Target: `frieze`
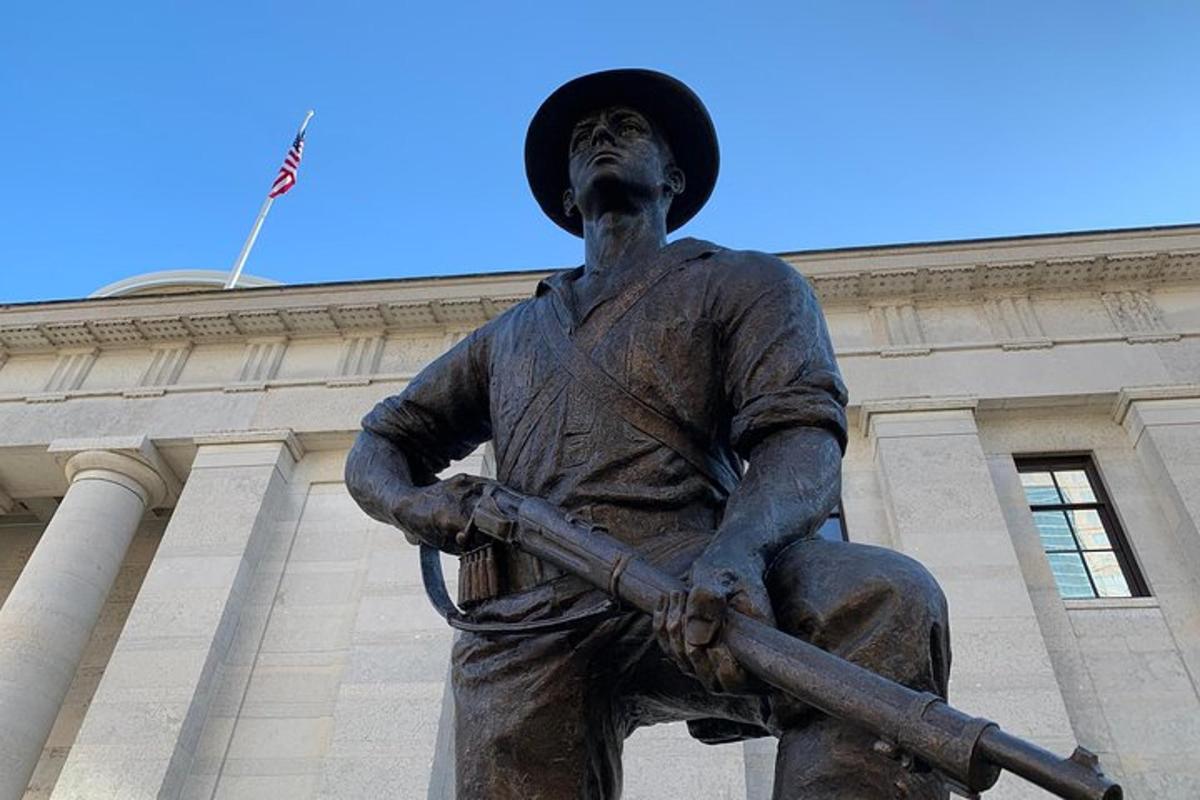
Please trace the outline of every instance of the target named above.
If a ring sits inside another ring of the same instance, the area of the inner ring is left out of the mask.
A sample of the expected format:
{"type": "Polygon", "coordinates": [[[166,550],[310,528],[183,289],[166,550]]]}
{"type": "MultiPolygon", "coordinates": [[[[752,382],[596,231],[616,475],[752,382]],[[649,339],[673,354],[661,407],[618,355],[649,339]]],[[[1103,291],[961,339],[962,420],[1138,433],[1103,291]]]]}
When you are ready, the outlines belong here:
{"type": "Polygon", "coordinates": [[[1052,346],[1052,341],[1046,336],[1029,297],[1025,295],[990,298],[984,302],[985,313],[991,327],[994,338],[1001,343],[1002,348],[1008,350],[1034,349],[1052,346]]]}
{"type": "Polygon", "coordinates": [[[927,344],[918,311],[913,303],[899,303],[872,308],[872,314],[883,345],[880,355],[886,357],[927,355],[931,352],[927,344]]]}
{"type": "Polygon", "coordinates": [[[1128,342],[1136,344],[1178,340],[1180,335],[1168,330],[1161,311],[1154,299],[1148,292],[1140,290],[1126,290],[1113,292],[1101,292],[1101,298],[1117,330],[1125,334],[1128,342]]]}
{"type": "Polygon", "coordinates": [[[369,376],[377,373],[382,353],[384,340],[381,334],[362,336],[352,336],[347,338],[343,345],[336,372],[338,378],[346,378],[360,376],[369,376]]]}
{"type": "Polygon", "coordinates": [[[81,350],[65,351],[60,354],[54,369],[43,391],[49,395],[55,395],[76,390],[81,386],[97,357],[97,352],[95,348],[81,350]]]}
{"type": "Polygon", "coordinates": [[[152,348],[153,355],[149,367],[145,370],[139,383],[139,387],[148,388],[172,385],[176,382],[183,368],[192,347],[187,343],[173,343],[165,345],[157,345],[152,348]]]}

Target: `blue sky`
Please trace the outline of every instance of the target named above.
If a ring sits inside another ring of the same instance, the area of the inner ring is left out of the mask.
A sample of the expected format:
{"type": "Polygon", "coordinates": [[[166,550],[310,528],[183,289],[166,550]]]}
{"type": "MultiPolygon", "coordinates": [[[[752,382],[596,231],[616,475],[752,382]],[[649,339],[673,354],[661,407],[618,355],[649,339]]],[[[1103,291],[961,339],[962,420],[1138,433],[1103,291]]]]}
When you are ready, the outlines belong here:
{"type": "Polygon", "coordinates": [[[621,65],[668,70],[694,87],[712,111],[722,144],[722,173],[709,206],[682,232],[736,247],[775,251],[1200,221],[1200,4],[1193,2],[827,2],[732,3],[684,2],[534,3],[240,2],[24,3],[5,9],[0,38],[0,301],[78,297],[116,279],[153,270],[230,267],[305,109],[316,108],[298,186],[275,204],[246,271],[290,283],[554,267],[578,263],[580,244],[541,216],[524,183],[521,152],[526,122],[546,93],[576,74],[621,65]]]}

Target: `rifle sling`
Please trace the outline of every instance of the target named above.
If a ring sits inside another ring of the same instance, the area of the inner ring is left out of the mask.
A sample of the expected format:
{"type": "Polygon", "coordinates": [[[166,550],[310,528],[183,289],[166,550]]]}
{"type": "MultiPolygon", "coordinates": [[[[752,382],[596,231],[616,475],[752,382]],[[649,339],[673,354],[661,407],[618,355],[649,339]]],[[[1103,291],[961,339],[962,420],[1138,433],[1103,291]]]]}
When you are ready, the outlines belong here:
{"type": "Polygon", "coordinates": [[[599,621],[614,615],[620,608],[612,599],[606,599],[595,607],[559,617],[523,622],[475,622],[458,608],[447,592],[440,557],[440,551],[422,542],[420,546],[420,560],[423,585],[428,599],[435,609],[452,628],[468,632],[485,635],[521,635],[542,634],[565,631],[580,625],[599,621]]]}
{"type": "MultiPolygon", "coordinates": [[[[543,339],[552,355],[569,374],[592,392],[600,407],[609,409],[635,428],[673,451],[706,476],[721,493],[727,496],[736,479],[728,467],[699,445],[674,421],[633,394],[598,365],[577,345],[559,319],[555,308],[554,295],[549,295],[533,309],[543,339]]],[[[619,609],[610,598],[597,607],[560,617],[528,622],[474,622],[459,609],[447,592],[438,549],[422,543],[420,549],[422,582],[429,601],[450,626],[459,630],[486,635],[523,635],[559,632],[609,617],[619,609]]],[[[719,249],[710,243],[694,239],[683,239],[665,248],[648,268],[591,323],[594,330],[606,331],[645,296],[648,291],[677,267],[719,249]]],[[[551,399],[535,406],[544,406],[557,397],[558,392],[542,392],[551,399]]],[[[540,407],[534,421],[546,410],[540,407]]]]}

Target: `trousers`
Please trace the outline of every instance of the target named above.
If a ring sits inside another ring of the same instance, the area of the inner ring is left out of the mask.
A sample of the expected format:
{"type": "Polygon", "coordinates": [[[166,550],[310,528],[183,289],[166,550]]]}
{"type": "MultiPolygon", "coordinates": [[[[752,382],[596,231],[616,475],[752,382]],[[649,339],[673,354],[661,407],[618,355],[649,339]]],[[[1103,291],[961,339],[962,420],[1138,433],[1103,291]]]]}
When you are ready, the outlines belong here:
{"type": "MultiPolygon", "coordinates": [[[[872,748],[876,738],[778,693],[755,695],[712,694],[682,670],[657,646],[648,615],[624,613],[579,629],[533,636],[485,636],[463,632],[452,650],[452,681],[456,707],[456,780],[459,800],[615,800],[621,796],[623,742],[637,727],[686,720],[693,736],[711,744],[773,734],[777,739],[774,800],[879,800],[900,798],[939,800],[947,795],[936,775],[910,771],[872,748]]],[[[945,697],[951,659],[946,601],[934,578],[915,560],[885,548],[812,538],[790,545],[768,569],[765,579],[779,629],[910,687],[945,697]]],[[[491,601],[475,611],[481,618],[512,621],[544,618],[591,605],[598,596],[571,575],[491,601]]],[[[687,558],[671,570],[686,575],[687,558]]]]}

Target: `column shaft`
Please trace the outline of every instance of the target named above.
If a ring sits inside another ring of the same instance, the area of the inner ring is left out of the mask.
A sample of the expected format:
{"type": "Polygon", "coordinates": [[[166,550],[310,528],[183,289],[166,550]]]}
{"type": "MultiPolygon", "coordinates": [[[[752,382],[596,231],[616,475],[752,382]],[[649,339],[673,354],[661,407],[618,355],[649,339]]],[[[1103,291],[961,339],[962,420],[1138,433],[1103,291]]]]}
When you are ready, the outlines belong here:
{"type": "MultiPolygon", "coordinates": [[[[264,433],[254,436],[231,434],[202,440],[173,514],[53,792],[55,800],[90,800],[97,797],[143,798],[178,797],[193,770],[200,733],[210,719],[218,673],[224,669],[235,631],[246,625],[247,592],[276,520],[299,445],[289,435],[264,433]]],[[[212,787],[188,789],[209,796],[212,787]]]]}
{"type": "MultiPolygon", "coordinates": [[[[949,600],[952,659],[950,701],[965,711],[994,719],[1011,733],[1029,737],[1057,751],[1070,752],[1074,738],[1063,699],[988,468],[971,407],[929,403],[931,408],[898,409],[887,413],[869,411],[869,430],[896,546],[921,561],[937,578],[949,600]]],[[[1006,776],[993,792],[997,798],[1026,796],[1027,784],[1006,776]]]]}
{"type": "Polygon", "coordinates": [[[132,537],[145,510],[151,492],[125,473],[98,467],[97,463],[134,459],[112,453],[86,453],[85,468],[77,472],[60,505],[0,611],[0,745],[0,800],[19,800],[24,793],[132,537]]]}
{"type": "MultiPolygon", "coordinates": [[[[1158,503],[1172,532],[1170,562],[1159,559],[1159,574],[1146,576],[1153,594],[1160,601],[1164,614],[1176,630],[1176,642],[1195,682],[1200,675],[1200,637],[1192,633],[1200,629],[1200,533],[1200,385],[1165,389],[1137,389],[1124,391],[1116,419],[1124,425],[1146,474],[1153,486],[1158,503]]],[[[1137,531],[1129,531],[1135,551],[1139,544],[1137,531]]]]}

